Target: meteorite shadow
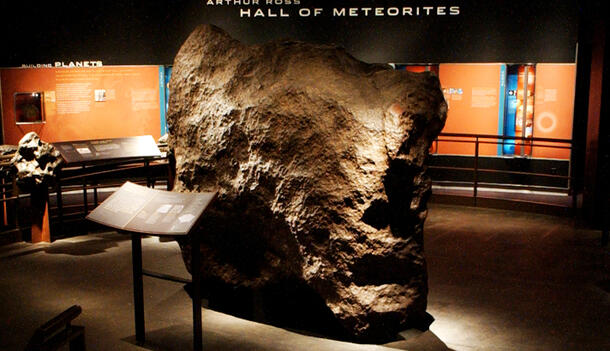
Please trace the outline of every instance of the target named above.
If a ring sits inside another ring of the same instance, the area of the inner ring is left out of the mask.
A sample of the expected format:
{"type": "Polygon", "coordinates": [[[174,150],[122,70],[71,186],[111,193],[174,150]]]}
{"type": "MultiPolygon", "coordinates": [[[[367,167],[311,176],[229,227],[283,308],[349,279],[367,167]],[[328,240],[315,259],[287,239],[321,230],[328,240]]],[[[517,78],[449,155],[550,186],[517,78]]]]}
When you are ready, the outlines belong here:
{"type": "MultiPolygon", "coordinates": [[[[295,279],[287,279],[258,289],[230,286],[218,281],[207,281],[202,284],[203,296],[208,302],[208,308],[213,310],[249,320],[270,325],[308,336],[318,336],[343,341],[355,341],[340,324],[320,296],[303,283],[295,279]]],[[[184,288],[191,296],[191,287],[188,283],[184,288]]]]}

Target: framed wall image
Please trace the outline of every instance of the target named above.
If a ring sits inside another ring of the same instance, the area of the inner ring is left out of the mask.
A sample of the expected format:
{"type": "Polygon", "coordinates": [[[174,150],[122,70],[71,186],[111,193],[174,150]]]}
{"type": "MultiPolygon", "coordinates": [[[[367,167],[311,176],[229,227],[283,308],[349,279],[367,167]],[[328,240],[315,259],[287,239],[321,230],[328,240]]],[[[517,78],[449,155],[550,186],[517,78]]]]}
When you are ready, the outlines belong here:
{"type": "Polygon", "coordinates": [[[16,124],[36,124],[45,122],[44,113],[44,96],[43,92],[16,92],[14,95],[15,121],[16,124]]]}

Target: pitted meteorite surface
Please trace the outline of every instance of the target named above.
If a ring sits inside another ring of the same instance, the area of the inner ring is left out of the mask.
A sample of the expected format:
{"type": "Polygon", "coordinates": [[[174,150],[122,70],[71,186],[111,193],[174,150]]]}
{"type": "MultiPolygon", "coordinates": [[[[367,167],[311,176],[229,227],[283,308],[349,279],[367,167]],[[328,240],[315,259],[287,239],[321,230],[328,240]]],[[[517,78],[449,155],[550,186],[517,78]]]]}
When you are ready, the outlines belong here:
{"type": "MultiPolygon", "coordinates": [[[[370,65],[354,59],[341,48],[288,41],[252,46],[243,45],[216,27],[200,26],[188,38],[175,59],[170,86],[171,93],[168,120],[170,131],[169,145],[176,153],[176,191],[219,191],[219,198],[206,213],[201,231],[203,256],[202,273],[207,279],[238,287],[261,289],[280,281],[295,281],[311,290],[349,333],[356,340],[378,342],[391,339],[398,331],[424,321],[427,299],[427,278],[423,247],[423,227],[430,184],[423,165],[431,143],[443,127],[447,108],[436,75],[396,71],[385,65],[370,65]]],[[[182,245],[183,252],[187,258],[190,247],[182,245]]]]}

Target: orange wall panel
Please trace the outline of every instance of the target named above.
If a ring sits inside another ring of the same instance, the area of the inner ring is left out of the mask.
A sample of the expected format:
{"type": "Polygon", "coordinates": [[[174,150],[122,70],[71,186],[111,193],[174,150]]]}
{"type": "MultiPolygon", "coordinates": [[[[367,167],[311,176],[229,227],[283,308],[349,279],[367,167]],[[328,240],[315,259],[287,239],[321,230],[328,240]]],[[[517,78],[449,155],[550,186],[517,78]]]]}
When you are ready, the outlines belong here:
{"type": "MultiPolygon", "coordinates": [[[[536,79],[534,115],[534,129],[533,133],[534,137],[544,138],[571,139],[572,135],[576,69],[575,64],[538,64],[536,67],[536,79]]],[[[532,157],[563,159],[570,159],[570,149],[556,149],[536,146],[533,149],[532,157]]]]}
{"type": "Polygon", "coordinates": [[[17,144],[23,135],[34,130],[44,140],[48,142],[123,137],[149,134],[158,139],[160,132],[159,66],[105,66],[92,68],[13,68],[0,70],[2,97],[2,109],[4,144],[17,144]],[[46,124],[15,124],[14,96],[15,92],[35,92],[44,91],[44,107],[46,124]],[[95,91],[105,90],[105,101],[95,101],[95,91]]]}
{"type": "MultiPolygon", "coordinates": [[[[439,78],[449,107],[446,124],[442,132],[447,133],[464,133],[497,135],[498,131],[499,96],[501,72],[502,64],[439,64],[439,78]]],[[[474,155],[474,144],[470,143],[448,142],[439,142],[438,153],[443,154],[474,155]]],[[[493,144],[480,144],[479,155],[497,155],[497,146],[493,144]]]]}

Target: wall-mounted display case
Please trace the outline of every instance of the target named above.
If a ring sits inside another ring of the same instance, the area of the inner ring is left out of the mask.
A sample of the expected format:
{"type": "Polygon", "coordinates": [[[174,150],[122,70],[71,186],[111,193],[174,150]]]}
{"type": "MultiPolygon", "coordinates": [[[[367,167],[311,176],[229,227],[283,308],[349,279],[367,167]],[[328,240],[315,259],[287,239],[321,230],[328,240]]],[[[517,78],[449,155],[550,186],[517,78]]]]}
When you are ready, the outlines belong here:
{"type": "Polygon", "coordinates": [[[14,95],[15,121],[16,124],[30,124],[43,123],[45,122],[44,105],[44,92],[16,92],[14,95]]]}

